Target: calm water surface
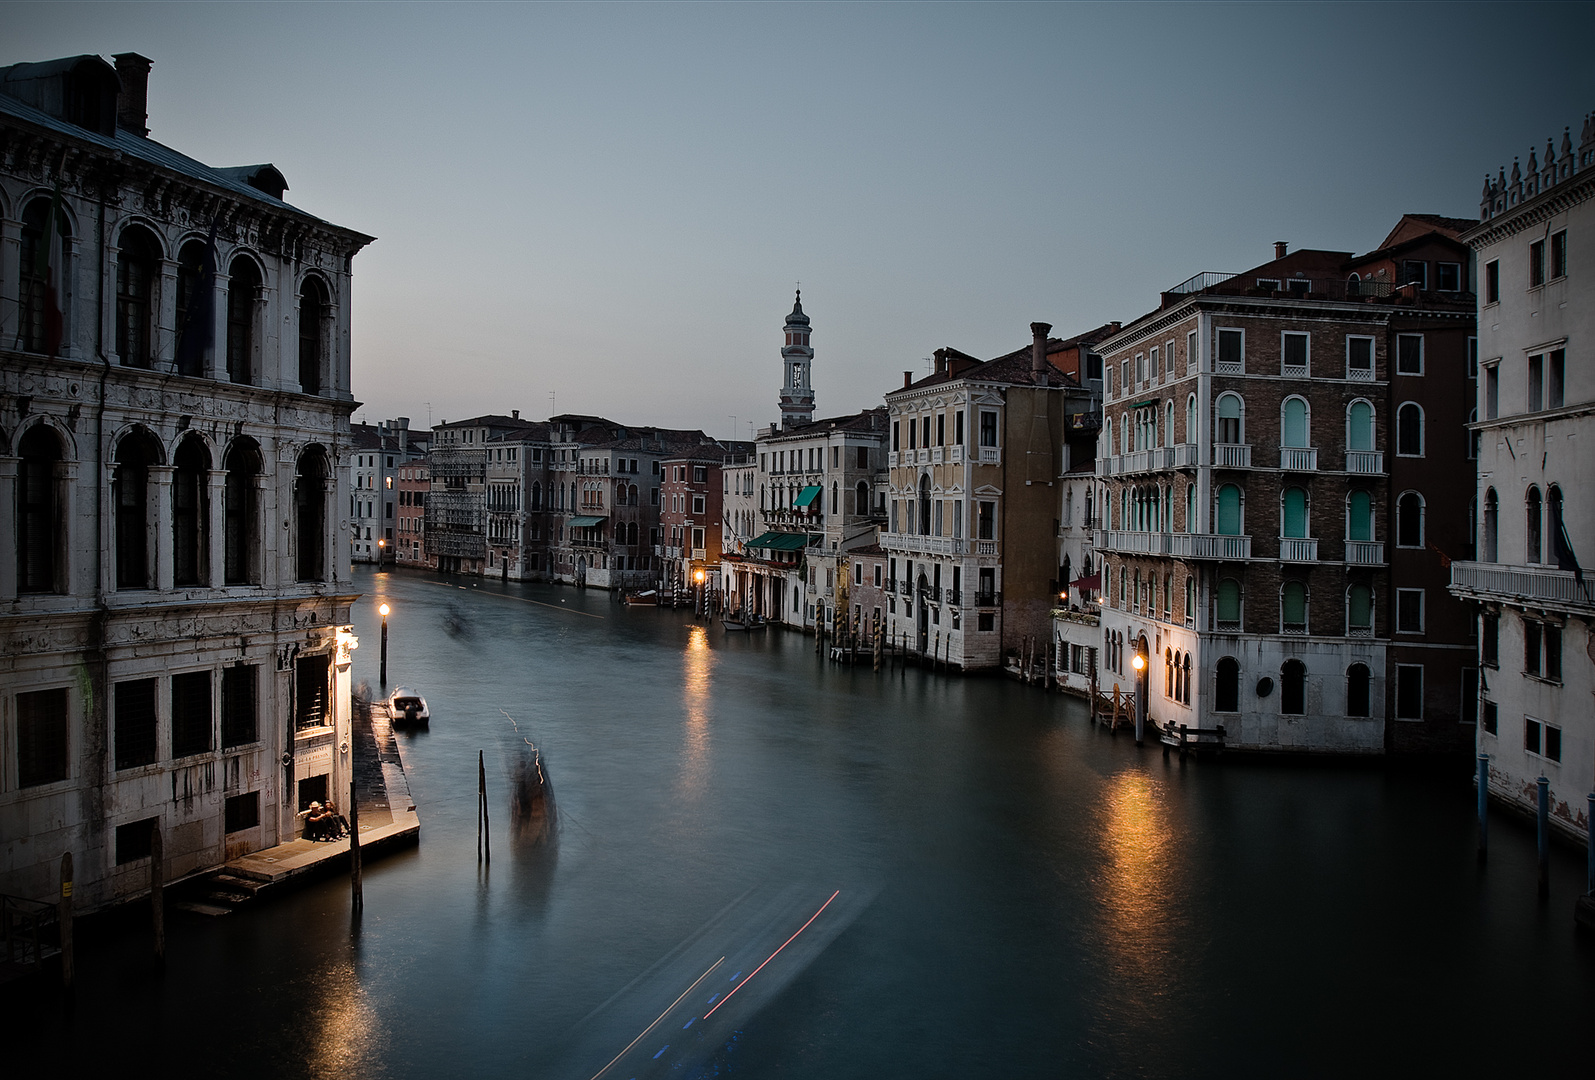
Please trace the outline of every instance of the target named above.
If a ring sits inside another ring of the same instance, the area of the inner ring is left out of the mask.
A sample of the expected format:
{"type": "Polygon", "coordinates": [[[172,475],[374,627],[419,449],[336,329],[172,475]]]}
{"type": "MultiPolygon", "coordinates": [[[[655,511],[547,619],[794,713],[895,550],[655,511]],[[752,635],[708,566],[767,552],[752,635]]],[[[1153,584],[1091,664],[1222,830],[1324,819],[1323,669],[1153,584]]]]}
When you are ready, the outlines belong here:
{"type": "Polygon", "coordinates": [[[168,1064],[217,1076],[592,1077],[616,1057],[606,1077],[1294,1076],[1393,1072],[1588,1075],[1587,1023],[1595,1000],[1595,946],[1574,932],[1570,911],[1585,870],[1578,852],[1556,851],[1550,902],[1536,901],[1532,833],[1496,814],[1488,868],[1477,867],[1468,778],[1377,767],[1173,759],[1091,729],[1083,703],[1005,682],[826,665],[797,634],[727,634],[681,613],[620,607],[600,592],[360,573],[355,677],[377,682],[377,603],[391,603],[390,681],[419,687],[432,705],[432,727],[402,748],[423,827],[420,848],[367,865],[364,918],[351,929],[347,880],[337,878],[220,919],[174,916],[165,979],[154,978],[138,934],[98,935],[79,947],[80,993],[70,1014],[51,993],[13,1001],[2,1023],[25,1076],[64,1047],[69,1072],[123,1072],[139,1047],[165,1045],[168,1064]],[[517,845],[508,833],[506,785],[518,738],[509,717],[545,751],[560,824],[552,842],[517,845]],[[476,860],[477,750],[485,751],[495,827],[491,868],[476,860]],[[462,606],[469,633],[445,631],[448,605],[462,606]],[[834,897],[757,975],[749,972],[834,897]]]}

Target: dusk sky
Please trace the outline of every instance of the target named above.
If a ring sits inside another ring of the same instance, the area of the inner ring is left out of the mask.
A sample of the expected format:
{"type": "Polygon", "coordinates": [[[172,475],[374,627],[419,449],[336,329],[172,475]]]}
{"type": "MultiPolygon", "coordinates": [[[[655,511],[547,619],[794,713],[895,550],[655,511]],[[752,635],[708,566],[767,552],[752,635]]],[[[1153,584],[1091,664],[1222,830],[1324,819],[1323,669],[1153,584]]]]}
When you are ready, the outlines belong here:
{"type": "Polygon", "coordinates": [[[557,409],[729,435],[778,418],[781,327],[798,280],[812,321],[818,416],[868,408],[944,344],[984,357],[1026,345],[1032,319],[1051,322],[1058,337],[1146,312],[1160,291],[1202,270],[1238,271],[1270,258],[1273,242],[1365,252],[1407,211],[1475,217],[1484,176],[1579,124],[1595,103],[1590,5],[754,5],[7,4],[0,8],[0,64],[132,51],[151,57],[150,136],[214,166],[273,161],[289,180],[288,202],[379,239],[354,261],[354,392],[368,421],[406,414],[418,425],[517,408],[538,419],[557,409]]]}

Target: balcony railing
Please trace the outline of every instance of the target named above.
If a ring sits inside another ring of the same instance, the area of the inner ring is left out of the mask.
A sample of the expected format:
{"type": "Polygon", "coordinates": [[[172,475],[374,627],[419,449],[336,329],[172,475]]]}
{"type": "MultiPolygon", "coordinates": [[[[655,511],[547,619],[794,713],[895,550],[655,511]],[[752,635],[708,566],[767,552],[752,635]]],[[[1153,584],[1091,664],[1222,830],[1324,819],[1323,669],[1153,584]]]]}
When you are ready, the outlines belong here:
{"type": "Polygon", "coordinates": [[[882,546],[892,551],[914,554],[953,555],[966,554],[968,550],[968,542],[960,538],[937,537],[896,533],[882,535],[882,546]]]}
{"type": "Polygon", "coordinates": [[[938,446],[931,449],[931,464],[943,464],[945,456],[945,448],[938,446]]]}
{"type": "Polygon", "coordinates": [[[959,464],[963,463],[965,456],[964,448],[960,445],[955,445],[948,448],[948,464],[959,464]]]}
{"type": "Polygon", "coordinates": [[[1348,451],[1346,457],[1346,472],[1355,474],[1378,475],[1383,473],[1383,453],[1378,451],[1348,451]]]}
{"type": "Polygon", "coordinates": [[[983,446],[979,448],[979,458],[978,460],[980,464],[1000,464],[1001,458],[1001,452],[999,447],[993,447],[983,446]]]}
{"type": "Polygon", "coordinates": [[[1224,468],[1251,468],[1251,444],[1220,444],[1213,445],[1214,456],[1213,463],[1215,467],[1224,468]]]}
{"type": "Polygon", "coordinates": [[[1199,448],[1197,443],[1182,443],[1174,446],[1174,468],[1196,467],[1199,463],[1199,448]]]}
{"type": "Polygon", "coordinates": [[[898,451],[888,451],[888,468],[895,468],[900,466],[900,455],[898,451]]]}
{"type": "Polygon", "coordinates": [[[976,555],[994,555],[998,554],[998,546],[996,541],[992,540],[980,540],[976,542],[976,555]]]}
{"type": "Polygon", "coordinates": [[[1348,381],[1370,382],[1374,381],[1374,369],[1371,367],[1348,367],[1346,374],[1348,381]]]}
{"type": "Polygon", "coordinates": [[[1280,468],[1284,470],[1313,472],[1317,470],[1317,448],[1280,448],[1280,468]]]}
{"type": "Polygon", "coordinates": [[[980,607],[991,607],[1000,605],[1001,601],[1001,594],[999,590],[998,592],[977,592],[975,599],[975,606],[980,607]]]}
{"type": "Polygon", "coordinates": [[[945,592],[947,603],[954,606],[959,606],[962,602],[962,595],[961,590],[952,589],[948,588],[945,592]]]}
{"type": "Polygon", "coordinates": [[[1543,567],[1513,566],[1459,560],[1451,565],[1451,589],[1463,593],[1520,602],[1529,601],[1586,611],[1595,611],[1595,572],[1588,572],[1581,586],[1572,572],[1543,567]]]}
{"type": "Polygon", "coordinates": [[[1251,537],[1242,535],[1225,535],[1190,533],[1172,533],[1172,554],[1179,557],[1227,560],[1245,560],[1251,558],[1251,537]]]}
{"type": "Polygon", "coordinates": [[[1292,538],[1280,537],[1280,562],[1317,562],[1318,538],[1292,538]]]}
{"type": "Polygon", "coordinates": [[[1383,542],[1357,541],[1347,540],[1345,546],[1345,562],[1354,565],[1381,565],[1385,562],[1384,555],[1384,546],[1383,542]]]}

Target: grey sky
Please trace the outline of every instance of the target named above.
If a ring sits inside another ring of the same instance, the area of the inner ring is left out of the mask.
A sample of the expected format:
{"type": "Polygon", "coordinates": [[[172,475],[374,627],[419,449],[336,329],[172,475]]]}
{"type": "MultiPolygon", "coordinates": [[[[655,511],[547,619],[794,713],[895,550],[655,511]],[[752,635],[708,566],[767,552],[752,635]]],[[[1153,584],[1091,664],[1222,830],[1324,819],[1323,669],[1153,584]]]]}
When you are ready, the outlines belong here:
{"type": "Polygon", "coordinates": [[[1145,312],[1162,289],[1203,269],[1240,270],[1268,258],[1272,243],[1366,251],[1405,210],[1474,217],[1484,174],[1579,122],[1595,103],[1591,5],[754,5],[14,4],[0,5],[0,63],[132,50],[151,56],[151,136],[210,164],[277,163],[298,207],[380,238],[355,260],[354,385],[365,418],[451,419],[514,407],[541,418],[556,391],[558,408],[721,434],[777,418],[780,328],[799,279],[812,322],[819,415],[871,406],[942,344],[984,356],[1024,345],[1030,320],[1050,321],[1060,336],[1145,312]]]}

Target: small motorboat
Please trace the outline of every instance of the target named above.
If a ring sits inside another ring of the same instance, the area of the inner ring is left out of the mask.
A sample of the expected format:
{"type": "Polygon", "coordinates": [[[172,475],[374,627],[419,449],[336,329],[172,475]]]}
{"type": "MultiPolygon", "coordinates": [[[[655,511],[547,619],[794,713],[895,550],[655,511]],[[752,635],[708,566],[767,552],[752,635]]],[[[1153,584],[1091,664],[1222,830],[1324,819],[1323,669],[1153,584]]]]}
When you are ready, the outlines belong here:
{"type": "Polygon", "coordinates": [[[415,690],[402,686],[395,689],[388,700],[390,715],[393,722],[411,725],[429,725],[429,711],[425,699],[415,690]]]}
{"type": "Polygon", "coordinates": [[[642,606],[657,606],[659,601],[658,592],[651,589],[634,593],[629,593],[624,596],[624,601],[627,605],[642,606]]]}
{"type": "Polygon", "coordinates": [[[764,629],[767,624],[762,616],[738,613],[721,617],[725,631],[752,631],[764,629]]]}

